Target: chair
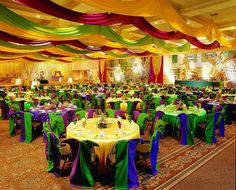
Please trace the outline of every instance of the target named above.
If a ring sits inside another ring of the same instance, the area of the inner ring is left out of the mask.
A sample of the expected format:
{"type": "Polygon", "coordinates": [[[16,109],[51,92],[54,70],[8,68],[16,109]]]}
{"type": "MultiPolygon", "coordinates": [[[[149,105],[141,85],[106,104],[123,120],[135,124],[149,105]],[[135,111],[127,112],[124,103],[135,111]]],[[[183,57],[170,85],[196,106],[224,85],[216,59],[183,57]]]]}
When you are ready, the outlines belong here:
{"type": "Polygon", "coordinates": [[[63,113],[62,117],[64,121],[64,126],[67,127],[73,120],[74,122],[75,117],[75,113],[74,110],[69,110],[64,114],[63,113]]]}
{"type": "MultiPolygon", "coordinates": [[[[204,134],[205,142],[208,144],[216,143],[217,141],[215,134],[215,130],[216,130],[217,123],[220,117],[224,117],[222,116],[224,115],[219,112],[215,112],[213,113],[209,113],[207,116],[206,123],[201,124],[203,125],[198,125],[197,130],[198,130],[197,132],[198,134],[196,135],[201,136],[203,132],[204,134]]],[[[221,126],[221,130],[219,131],[225,131],[222,129],[224,126],[225,125],[221,126]]],[[[223,136],[223,133],[222,134],[223,136]]]]}
{"type": "Polygon", "coordinates": [[[80,111],[79,111],[75,113],[75,118],[78,114],[79,115],[79,119],[85,118],[86,114],[86,111],[82,110],[80,111]]]}
{"type": "Polygon", "coordinates": [[[39,122],[32,122],[32,118],[33,116],[31,113],[27,112],[20,111],[18,112],[14,112],[10,115],[9,128],[9,132],[10,136],[14,136],[12,135],[16,134],[16,129],[17,125],[19,125],[21,129],[21,133],[20,136],[19,141],[22,142],[30,143],[32,140],[33,139],[35,130],[41,126],[39,122]]]}
{"type": "Polygon", "coordinates": [[[47,171],[49,172],[53,172],[55,176],[61,176],[63,170],[66,163],[67,162],[71,160],[71,151],[69,145],[62,141],[63,142],[59,143],[59,139],[57,135],[49,129],[48,128],[44,128],[44,130],[46,134],[46,141],[45,152],[48,163],[48,166],[47,171]],[[61,160],[64,160],[63,165],[61,168],[60,165],[61,160]]]}
{"type": "Polygon", "coordinates": [[[108,117],[114,118],[115,110],[111,109],[105,109],[105,113],[106,112],[108,117]]]}
{"type": "Polygon", "coordinates": [[[95,111],[96,113],[96,109],[89,109],[87,110],[88,116],[88,118],[93,118],[93,115],[95,111]]]}
{"type": "Polygon", "coordinates": [[[56,112],[54,113],[49,113],[49,121],[52,126],[53,130],[53,132],[57,134],[58,135],[63,134],[65,131],[65,126],[64,121],[61,114],[60,113],[56,113],[56,112]]]}
{"type": "Polygon", "coordinates": [[[124,116],[125,112],[121,110],[115,110],[114,115],[115,118],[121,117],[122,119],[124,116]]]}
{"type": "Polygon", "coordinates": [[[92,172],[98,172],[98,158],[97,154],[93,153],[92,150],[94,146],[100,146],[95,143],[96,142],[88,141],[79,141],[76,139],[67,139],[62,142],[70,144],[69,145],[71,150],[71,161],[73,162],[72,167],[72,169],[70,175],[70,181],[71,185],[76,186],[88,187],[90,188],[94,186],[94,179],[95,173],[92,172]]]}
{"type": "Polygon", "coordinates": [[[122,101],[115,101],[114,106],[115,111],[116,110],[120,110],[120,105],[122,101]]]}
{"type": "Polygon", "coordinates": [[[140,114],[140,112],[138,111],[133,111],[132,116],[133,121],[136,122],[137,122],[138,117],[140,114]]]}
{"type": "Polygon", "coordinates": [[[157,162],[157,154],[159,150],[159,140],[160,136],[164,131],[164,123],[163,121],[159,119],[155,124],[154,131],[151,137],[150,141],[145,141],[145,143],[139,143],[137,146],[137,158],[136,156],[137,161],[141,159],[144,160],[145,163],[148,169],[149,168],[151,171],[152,175],[154,175],[154,177],[157,173],[157,169],[159,168],[159,164],[157,162]],[[151,165],[150,167],[147,161],[149,157],[151,165]]]}
{"type": "Polygon", "coordinates": [[[135,163],[135,159],[136,149],[138,142],[142,142],[142,139],[133,139],[131,140],[121,140],[116,143],[111,154],[110,153],[107,157],[106,163],[108,170],[111,168],[110,172],[112,173],[113,183],[115,180],[115,189],[121,189],[138,188],[139,186],[138,175],[136,169],[135,163]]]}
{"type": "Polygon", "coordinates": [[[180,134],[180,139],[179,143],[183,145],[193,145],[194,143],[194,134],[192,128],[191,124],[190,126],[188,115],[184,113],[182,113],[177,116],[179,118],[180,122],[180,128],[179,126],[180,134]]]}
{"type": "Polygon", "coordinates": [[[139,125],[140,129],[140,134],[144,134],[144,130],[146,129],[146,123],[148,118],[149,118],[148,114],[144,113],[140,113],[140,114],[137,119],[136,123],[139,125]]]}

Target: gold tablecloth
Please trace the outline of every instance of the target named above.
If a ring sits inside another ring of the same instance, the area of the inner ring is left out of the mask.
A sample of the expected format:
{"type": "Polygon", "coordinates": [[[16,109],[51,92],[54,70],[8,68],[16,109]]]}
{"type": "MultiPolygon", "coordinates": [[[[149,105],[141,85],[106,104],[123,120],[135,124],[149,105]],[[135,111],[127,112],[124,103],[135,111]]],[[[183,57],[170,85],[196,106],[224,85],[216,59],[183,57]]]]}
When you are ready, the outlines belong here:
{"type": "Polygon", "coordinates": [[[127,140],[137,138],[141,137],[140,136],[139,126],[135,123],[133,122],[131,123],[127,120],[120,119],[121,124],[121,128],[118,127],[118,119],[116,118],[106,118],[107,126],[107,128],[99,129],[97,124],[99,120],[99,118],[92,118],[86,120],[86,123],[83,127],[83,121],[81,120],[76,122],[76,124],[72,123],[68,125],[67,130],[67,138],[74,138],[80,140],[90,140],[97,143],[100,147],[100,149],[96,149],[96,153],[98,154],[99,158],[99,172],[102,173],[106,173],[106,158],[109,153],[111,153],[114,144],[119,140],[125,139],[127,140]]]}

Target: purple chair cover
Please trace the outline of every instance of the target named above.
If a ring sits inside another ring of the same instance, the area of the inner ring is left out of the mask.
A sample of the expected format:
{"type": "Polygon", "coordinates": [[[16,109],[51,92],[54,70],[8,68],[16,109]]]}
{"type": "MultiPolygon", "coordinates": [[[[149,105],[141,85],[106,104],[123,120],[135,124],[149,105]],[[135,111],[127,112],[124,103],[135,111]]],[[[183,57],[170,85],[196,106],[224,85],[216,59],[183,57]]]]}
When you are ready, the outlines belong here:
{"type": "Polygon", "coordinates": [[[156,111],[156,117],[158,117],[158,119],[162,119],[162,118],[164,114],[164,112],[159,110],[160,111],[156,111]]]}
{"type": "MultiPolygon", "coordinates": [[[[91,149],[89,149],[80,143],[83,143],[81,142],[76,139],[68,139],[62,142],[67,143],[71,146],[70,147],[72,156],[72,163],[73,161],[72,169],[70,175],[70,181],[73,186],[81,186],[85,185],[82,183],[90,183],[84,178],[89,178],[93,181],[91,174],[87,172],[89,172],[89,170],[84,170],[85,168],[84,164],[88,163],[87,162],[91,157],[91,155],[90,154],[90,158],[86,157],[86,152],[88,153],[89,152],[91,153],[91,149]],[[80,154],[83,154],[86,158],[81,158],[80,154]]],[[[93,143],[91,140],[90,143],[93,143]]],[[[95,143],[94,143],[95,145],[97,144],[95,143]]],[[[91,148],[93,147],[88,147],[91,148]]],[[[88,156],[89,154],[87,155],[88,156]]]]}
{"type": "Polygon", "coordinates": [[[90,103],[91,101],[91,96],[92,95],[88,94],[87,93],[86,98],[90,103]]]}
{"type": "Polygon", "coordinates": [[[53,171],[55,176],[60,176],[60,165],[61,155],[58,145],[58,137],[56,137],[55,133],[51,132],[49,132],[50,140],[50,144],[49,146],[48,138],[46,138],[46,145],[45,152],[47,160],[49,159],[49,154],[51,154],[51,158],[53,163],[53,168],[51,168],[51,171],[53,171]],[[51,153],[49,153],[49,149],[48,147],[50,146],[51,153]]]}
{"type": "Polygon", "coordinates": [[[88,114],[88,118],[93,118],[93,113],[96,112],[96,109],[89,109],[87,110],[88,114]]]}
{"type": "Polygon", "coordinates": [[[105,99],[102,98],[101,101],[101,109],[104,113],[105,107],[105,99]]]}
{"type": "Polygon", "coordinates": [[[163,105],[165,104],[165,100],[164,99],[160,99],[160,104],[163,105]]]}
{"type": "Polygon", "coordinates": [[[138,139],[129,140],[128,143],[128,188],[138,188],[139,186],[138,175],[136,170],[135,161],[134,163],[136,153],[136,149],[137,145],[139,142],[143,142],[143,139],[136,138],[138,139]]]}
{"type": "Polygon", "coordinates": [[[208,102],[210,101],[206,100],[203,100],[201,104],[202,106],[201,107],[206,110],[208,102]]]}
{"type": "Polygon", "coordinates": [[[133,111],[133,118],[134,122],[136,122],[138,118],[138,117],[140,114],[140,112],[138,111],[133,111]]]}
{"type": "Polygon", "coordinates": [[[75,115],[74,110],[70,110],[68,111],[63,114],[62,113],[63,122],[64,120],[64,125],[65,127],[69,125],[70,121],[71,123],[75,117],[75,115]]]}
{"type": "Polygon", "coordinates": [[[132,104],[132,112],[136,110],[136,107],[139,102],[140,101],[133,101],[132,104]]]}
{"type": "Polygon", "coordinates": [[[126,113],[122,110],[115,110],[114,116],[115,118],[120,117],[124,117],[122,116],[126,113]]]}
{"type": "Polygon", "coordinates": [[[179,142],[180,144],[185,145],[187,144],[187,140],[188,126],[188,115],[184,113],[179,114],[178,116],[180,120],[180,124],[181,138],[179,142]]]}
{"type": "Polygon", "coordinates": [[[217,105],[215,108],[215,112],[220,112],[223,108],[223,106],[221,105],[217,105]]]}
{"type": "Polygon", "coordinates": [[[109,102],[111,109],[114,109],[115,105],[115,102],[109,102]]]}
{"type": "Polygon", "coordinates": [[[79,95],[78,96],[77,91],[73,96],[73,98],[78,99],[79,95]]]}

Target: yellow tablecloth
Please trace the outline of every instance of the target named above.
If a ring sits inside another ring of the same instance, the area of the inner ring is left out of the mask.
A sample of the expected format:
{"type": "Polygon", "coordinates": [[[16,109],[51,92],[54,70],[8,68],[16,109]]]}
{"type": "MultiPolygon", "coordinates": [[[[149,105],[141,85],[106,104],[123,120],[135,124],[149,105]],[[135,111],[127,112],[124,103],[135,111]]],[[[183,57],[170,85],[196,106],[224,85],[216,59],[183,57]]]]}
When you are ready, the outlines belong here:
{"type": "Polygon", "coordinates": [[[99,157],[99,169],[100,173],[105,173],[106,171],[106,158],[109,153],[111,153],[114,144],[119,140],[125,139],[127,140],[137,138],[141,137],[140,136],[139,126],[135,123],[131,123],[127,120],[120,120],[121,122],[121,128],[120,130],[117,123],[119,119],[115,118],[108,118],[106,119],[107,123],[108,123],[107,128],[101,129],[97,127],[97,124],[99,120],[99,118],[90,118],[92,119],[87,119],[86,123],[83,127],[82,120],[78,121],[77,122],[76,124],[72,123],[71,124],[67,126],[67,138],[74,138],[80,140],[90,140],[97,143],[100,147],[100,149],[95,151],[99,157]]]}
{"type": "Polygon", "coordinates": [[[107,100],[106,98],[106,103],[119,101],[126,102],[131,101],[132,102],[137,101],[142,102],[142,100],[138,98],[125,98],[127,99],[119,98],[108,98],[107,100]]]}

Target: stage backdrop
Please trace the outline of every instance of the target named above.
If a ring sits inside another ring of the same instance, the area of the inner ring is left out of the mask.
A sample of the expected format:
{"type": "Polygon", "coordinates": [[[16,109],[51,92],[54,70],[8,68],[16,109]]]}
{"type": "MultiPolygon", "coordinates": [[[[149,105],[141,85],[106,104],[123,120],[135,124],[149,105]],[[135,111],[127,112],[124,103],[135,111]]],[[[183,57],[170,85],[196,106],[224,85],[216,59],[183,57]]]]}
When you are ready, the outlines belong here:
{"type": "Polygon", "coordinates": [[[43,73],[45,79],[50,81],[52,77],[55,73],[55,71],[61,71],[62,76],[67,79],[71,74],[71,63],[66,63],[55,61],[41,62],[37,62],[23,61],[15,62],[17,61],[0,62],[0,67],[1,67],[0,71],[0,75],[1,79],[11,79],[7,81],[10,82],[14,83],[14,79],[18,78],[18,77],[22,79],[25,83],[31,83],[32,80],[40,78],[40,73],[43,73]]]}
{"type": "Polygon", "coordinates": [[[219,81],[224,81],[225,85],[230,84],[236,84],[236,51],[226,51],[224,52],[220,51],[218,52],[203,53],[191,54],[186,54],[170,55],[164,56],[164,83],[170,84],[174,84],[174,80],[182,80],[219,81]]]}

